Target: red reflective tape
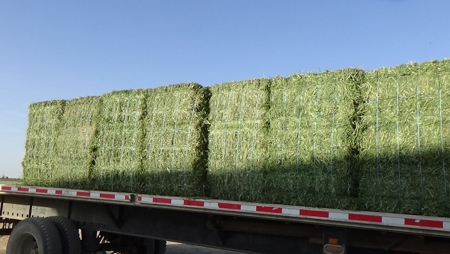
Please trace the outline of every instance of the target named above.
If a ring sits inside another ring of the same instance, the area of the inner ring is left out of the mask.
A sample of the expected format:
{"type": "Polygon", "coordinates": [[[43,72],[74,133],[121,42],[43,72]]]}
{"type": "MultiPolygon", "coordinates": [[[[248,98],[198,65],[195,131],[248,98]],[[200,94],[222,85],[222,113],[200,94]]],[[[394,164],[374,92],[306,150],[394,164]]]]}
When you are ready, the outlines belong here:
{"type": "Polygon", "coordinates": [[[57,190],[56,189],[55,194],[60,195],[64,194],[63,193],[63,191],[61,190],[57,190]]]}
{"type": "Polygon", "coordinates": [[[426,227],[439,228],[443,228],[443,224],[445,224],[441,221],[425,220],[421,220],[411,219],[405,218],[405,225],[412,226],[426,227]]]}
{"type": "Polygon", "coordinates": [[[48,193],[48,189],[37,188],[36,191],[36,193],[48,193]]]}
{"type": "Polygon", "coordinates": [[[18,187],[18,191],[24,192],[28,192],[29,190],[29,188],[25,187],[18,187]]]}
{"type": "Polygon", "coordinates": [[[157,203],[170,204],[171,204],[171,202],[172,200],[168,198],[153,198],[153,202],[157,203]]]}
{"type": "MultiPolygon", "coordinates": [[[[130,201],[131,199],[131,195],[126,195],[125,198],[125,200],[130,201]]],[[[142,201],[142,196],[137,196],[137,201],[142,201]]]]}
{"type": "Polygon", "coordinates": [[[362,221],[368,222],[372,222],[381,223],[382,221],[382,216],[369,215],[357,214],[349,214],[349,220],[362,221]]]}
{"type": "Polygon", "coordinates": [[[1,190],[5,190],[10,191],[12,190],[12,187],[10,186],[1,186],[1,190]]]}
{"type": "Polygon", "coordinates": [[[100,193],[99,197],[101,198],[110,199],[115,199],[115,194],[104,193],[100,193]]]}
{"type": "Polygon", "coordinates": [[[282,212],[282,208],[266,206],[256,206],[256,211],[259,212],[274,213],[281,214],[282,212]]]}
{"type": "Polygon", "coordinates": [[[184,205],[191,206],[195,206],[202,207],[204,206],[204,202],[202,201],[188,200],[184,200],[184,205]]]}
{"type": "Polygon", "coordinates": [[[241,210],[241,206],[240,204],[224,203],[218,203],[218,207],[222,209],[226,209],[241,210]]]}
{"type": "Polygon", "coordinates": [[[90,197],[90,192],[86,192],[78,191],[76,194],[76,196],[86,197],[90,197]]]}
{"type": "Polygon", "coordinates": [[[315,217],[328,218],[329,216],[329,212],[323,211],[311,210],[301,209],[299,213],[302,216],[315,217]]]}

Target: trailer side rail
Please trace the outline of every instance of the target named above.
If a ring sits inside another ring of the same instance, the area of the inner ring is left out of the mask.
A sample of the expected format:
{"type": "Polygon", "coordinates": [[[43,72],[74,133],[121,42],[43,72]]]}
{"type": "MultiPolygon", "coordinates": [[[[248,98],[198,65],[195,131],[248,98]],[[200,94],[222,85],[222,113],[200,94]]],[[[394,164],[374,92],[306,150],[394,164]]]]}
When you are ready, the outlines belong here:
{"type": "Polygon", "coordinates": [[[450,237],[450,218],[383,213],[369,212],[364,212],[330,209],[268,204],[249,203],[245,202],[202,199],[193,199],[178,197],[156,196],[152,195],[99,191],[76,190],[72,189],[22,186],[0,184],[0,195],[8,193],[10,194],[57,198],[121,204],[154,207],[158,207],[169,209],[186,210],[200,212],[209,212],[213,213],[251,217],[256,217],[309,223],[314,224],[344,226],[363,229],[367,228],[380,229],[393,232],[416,233],[431,235],[450,237]]]}

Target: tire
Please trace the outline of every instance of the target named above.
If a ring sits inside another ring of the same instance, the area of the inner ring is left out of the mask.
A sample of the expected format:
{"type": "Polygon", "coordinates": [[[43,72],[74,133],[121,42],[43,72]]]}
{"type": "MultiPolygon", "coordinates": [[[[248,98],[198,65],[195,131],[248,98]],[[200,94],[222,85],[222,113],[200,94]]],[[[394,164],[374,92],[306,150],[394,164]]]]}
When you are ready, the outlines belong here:
{"type": "Polygon", "coordinates": [[[155,240],[155,249],[154,254],[165,254],[167,245],[167,242],[163,240],[155,240]]]}
{"type": "Polygon", "coordinates": [[[145,244],[140,246],[136,246],[136,254],[155,254],[154,249],[155,251],[155,242],[152,238],[151,241],[144,241],[146,242],[145,244]]]}
{"type": "Polygon", "coordinates": [[[137,251],[136,254],[165,254],[166,250],[166,241],[161,240],[157,240],[148,238],[144,238],[143,240],[143,244],[142,245],[137,247],[137,251]]]}
{"type": "Polygon", "coordinates": [[[28,254],[33,253],[58,254],[62,254],[62,247],[60,237],[57,229],[50,220],[43,218],[28,218],[18,223],[11,232],[7,247],[6,254],[28,254]]]}
{"type": "Polygon", "coordinates": [[[61,239],[62,247],[62,252],[65,254],[81,254],[81,243],[79,235],[78,228],[67,218],[59,216],[51,217],[48,218],[56,227],[59,233],[61,239]]]}

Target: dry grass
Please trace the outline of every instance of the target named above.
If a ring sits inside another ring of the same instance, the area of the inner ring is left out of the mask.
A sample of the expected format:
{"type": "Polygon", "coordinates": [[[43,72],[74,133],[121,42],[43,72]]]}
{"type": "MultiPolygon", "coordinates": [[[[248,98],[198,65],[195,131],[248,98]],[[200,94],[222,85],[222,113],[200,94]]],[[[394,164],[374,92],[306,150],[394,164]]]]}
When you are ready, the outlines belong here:
{"type": "Polygon", "coordinates": [[[4,178],[0,178],[0,184],[13,184],[20,185],[22,183],[22,179],[16,178],[10,178],[8,179],[4,178]]]}

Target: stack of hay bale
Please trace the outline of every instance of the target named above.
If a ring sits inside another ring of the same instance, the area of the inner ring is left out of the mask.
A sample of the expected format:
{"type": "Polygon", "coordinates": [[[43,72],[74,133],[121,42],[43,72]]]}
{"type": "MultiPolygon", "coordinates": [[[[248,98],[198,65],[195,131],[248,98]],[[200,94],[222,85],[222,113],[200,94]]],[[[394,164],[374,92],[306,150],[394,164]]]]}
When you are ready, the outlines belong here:
{"type": "Polygon", "coordinates": [[[61,120],[64,110],[65,101],[59,100],[50,101],[34,103],[29,106],[29,122],[25,147],[25,156],[22,163],[23,169],[23,178],[25,183],[29,185],[36,185],[49,186],[54,183],[54,174],[57,169],[55,166],[55,149],[61,126],[61,120]]]}
{"type": "Polygon", "coordinates": [[[260,79],[229,83],[211,87],[209,144],[208,181],[213,198],[256,202],[343,208],[355,207],[354,198],[348,194],[353,184],[349,161],[353,157],[352,150],[354,144],[351,137],[356,131],[351,120],[355,113],[354,98],[359,98],[357,94],[364,77],[362,70],[344,70],[335,72],[326,72],[318,74],[294,75],[286,78],[260,79]]]}
{"type": "Polygon", "coordinates": [[[87,180],[93,164],[93,158],[92,143],[96,133],[96,120],[99,97],[84,97],[66,101],[63,114],[61,118],[60,125],[55,145],[55,150],[52,161],[54,164],[54,170],[48,175],[52,178],[50,186],[58,187],[75,188],[81,189],[90,187],[87,180]]]}
{"type": "Polygon", "coordinates": [[[353,184],[351,171],[355,166],[352,160],[355,155],[352,151],[355,147],[352,136],[356,135],[357,129],[352,121],[355,116],[355,105],[360,86],[364,79],[363,71],[355,69],[333,72],[325,72],[317,74],[295,75],[285,78],[279,77],[272,79],[271,92],[271,107],[269,112],[270,126],[269,134],[267,138],[269,154],[270,155],[265,196],[268,202],[298,205],[339,208],[355,208],[355,203],[350,193],[353,184]]]}
{"type": "Polygon", "coordinates": [[[189,84],[175,85],[148,90],[146,108],[146,115],[143,122],[144,130],[142,161],[142,167],[139,179],[140,186],[137,191],[150,194],[181,196],[205,196],[205,186],[207,151],[206,147],[207,141],[207,129],[204,121],[208,112],[208,91],[197,84],[191,83],[189,84]]]}
{"type": "Polygon", "coordinates": [[[90,176],[91,188],[115,191],[138,191],[135,175],[140,171],[141,166],[143,131],[143,121],[146,102],[146,90],[136,90],[114,91],[101,96],[98,109],[98,113],[95,124],[97,129],[96,137],[93,142],[95,163],[90,176]]]}
{"type": "Polygon", "coordinates": [[[364,133],[361,137],[361,157],[363,168],[363,175],[360,185],[362,209],[374,211],[445,216],[450,216],[450,189],[449,174],[450,156],[449,152],[450,144],[450,60],[445,60],[440,62],[434,61],[421,64],[412,64],[404,65],[393,68],[384,68],[366,73],[367,81],[362,90],[366,103],[362,105],[364,133]]]}
{"type": "Polygon", "coordinates": [[[30,109],[25,158],[23,162],[23,172],[24,183],[30,185],[146,193],[168,195],[204,196],[206,171],[206,127],[204,123],[207,113],[208,91],[197,84],[183,84],[151,89],[129,90],[111,92],[98,97],[88,97],[66,101],[55,101],[32,104],[30,109]]]}
{"type": "Polygon", "coordinates": [[[54,101],[31,104],[23,175],[25,184],[32,185],[144,193],[158,195],[197,197],[280,204],[430,215],[450,216],[450,183],[448,173],[450,162],[450,60],[418,63],[366,72],[358,69],[352,69],[232,82],[205,88],[193,83],[148,89],[116,91],[97,97],[88,97],[65,101],[54,101]]]}
{"type": "Polygon", "coordinates": [[[269,79],[255,79],[245,81],[228,83],[211,87],[210,114],[208,120],[209,126],[209,143],[208,174],[207,183],[209,187],[211,197],[219,199],[254,201],[261,201],[266,183],[267,156],[268,152],[266,142],[268,127],[267,113],[269,108],[269,79]]]}

